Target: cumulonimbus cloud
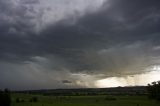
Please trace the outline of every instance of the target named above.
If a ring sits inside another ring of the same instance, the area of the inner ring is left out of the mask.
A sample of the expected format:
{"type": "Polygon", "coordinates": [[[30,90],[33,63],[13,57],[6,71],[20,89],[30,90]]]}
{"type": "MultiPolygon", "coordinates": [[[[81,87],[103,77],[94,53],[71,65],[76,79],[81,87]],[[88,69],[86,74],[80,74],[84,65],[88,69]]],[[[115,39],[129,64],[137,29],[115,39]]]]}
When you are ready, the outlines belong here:
{"type": "MultiPolygon", "coordinates": [[[[12,81],[16,81],[14,83],[19,79],[13,78],[18,75],[25,76],[22,82],[30,82],[29,78],[33,80],[33,84],[37,83],[40,87],[44,86],[55,87],[64,87],[68,84],[63,85],[62,81],[67,80],[73,82],[69,85],[73,87],[80,86],[93,86],[93,80],[115,76],[121,76],[145,73],[147,68],[151,66],[159,63],[160,59],[159,52],[160,52],[159,45],[160,38],[159,37],[159,28],[160,14],[159,1],[153,0],[152,2],[144,0],[140,1],[137,0],[130,2],[126,0],[107,0],[107,3],[102,0],[78,0],[36,0],[28,0],[30,1],[22,0],[0,0],[0,50],[0,74],[3,75],[0,82],[4,87],[6,83],[11,84],[12,81]],[[13,80],[8,82],[4,80],[10,76],[13,80]],[[50,86],[49,81],[53,81],[54,85],[50,86]],[[46,78],[39,79],[44,76],[46,78]],[[88,81],[88,83],[84,81],[84,79],[88,81]],[[40,80],[37,80],[35,76],[40,80]]],[[[20,85],[16,84],[18,88],[20,85]]]]}

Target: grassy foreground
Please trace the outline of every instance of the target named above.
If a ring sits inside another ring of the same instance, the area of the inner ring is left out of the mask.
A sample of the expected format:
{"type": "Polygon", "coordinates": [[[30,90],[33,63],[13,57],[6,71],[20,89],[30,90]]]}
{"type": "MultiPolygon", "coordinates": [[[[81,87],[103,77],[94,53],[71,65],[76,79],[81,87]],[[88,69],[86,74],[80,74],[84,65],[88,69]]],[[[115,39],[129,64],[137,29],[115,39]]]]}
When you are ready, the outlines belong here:
{"type": "Polygon", "coordinates": [[[148,97],[144,96],[46,96],[25,94],[12,94],[12,102],[11,106],[160,106],[160,102],[159,102],[152,100],[148,99],[148,97]],[[36,102],[30,102],[29,99],[36,96],[38,99],[38,101],[36,102]],[[16,98],[20,98],[23,99],[23,102],[18,103],[16,102],[16,98]]]}

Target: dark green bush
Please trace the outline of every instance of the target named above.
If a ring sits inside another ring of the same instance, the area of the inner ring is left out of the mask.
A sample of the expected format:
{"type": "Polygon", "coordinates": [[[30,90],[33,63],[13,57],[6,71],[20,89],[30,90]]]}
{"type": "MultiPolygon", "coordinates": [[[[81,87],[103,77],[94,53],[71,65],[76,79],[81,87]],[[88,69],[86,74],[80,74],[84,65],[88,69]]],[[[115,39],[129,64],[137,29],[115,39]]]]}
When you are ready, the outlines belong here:
{"type": "Polygon", "coordinates": [[[113,101],[118,100],[116,98],[111,96],[107,96],[106,98],[105,96],[105,100],[109,101],[113,101]]]}
{"type": "Polygon", "coordinates": [[[38,98],[36,97],[31,98],[33,99],[33,102],[37,102],[38,100],[38,98]]]}
{"type": "Polygon", "coordinates": [[[37,97],[33,97],[28,101],[33,102],[38,102],[38,98],[37,97]]]}

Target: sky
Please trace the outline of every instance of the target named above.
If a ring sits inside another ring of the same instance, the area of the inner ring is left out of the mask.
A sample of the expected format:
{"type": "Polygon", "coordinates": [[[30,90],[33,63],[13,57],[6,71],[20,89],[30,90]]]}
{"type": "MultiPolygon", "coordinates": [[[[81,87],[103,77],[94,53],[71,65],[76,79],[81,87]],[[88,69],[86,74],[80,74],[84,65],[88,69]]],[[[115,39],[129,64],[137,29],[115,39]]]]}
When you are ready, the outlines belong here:
{"type": "Polygon", "coordinates": [[[19,90],[26,89],[40,89],[73,88],[98,88],[105,87],[128,86],[135,86],[146,85],[150,82],[160,80],[160,1],[158,0],[0,0],[0,89],[6,88],[19,90]]]}

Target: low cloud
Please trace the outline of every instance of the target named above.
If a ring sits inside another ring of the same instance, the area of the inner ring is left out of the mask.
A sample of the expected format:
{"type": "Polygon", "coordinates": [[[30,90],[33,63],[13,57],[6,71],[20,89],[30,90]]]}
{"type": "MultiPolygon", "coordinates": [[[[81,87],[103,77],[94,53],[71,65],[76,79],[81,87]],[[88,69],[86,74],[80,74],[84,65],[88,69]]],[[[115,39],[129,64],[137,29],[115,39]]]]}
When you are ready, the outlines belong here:
{"type": "Polygon", "coordinates": [[[63,80],[62,83],[66,84],[73,83],[71,81],[67,80],[63,80]]]}

